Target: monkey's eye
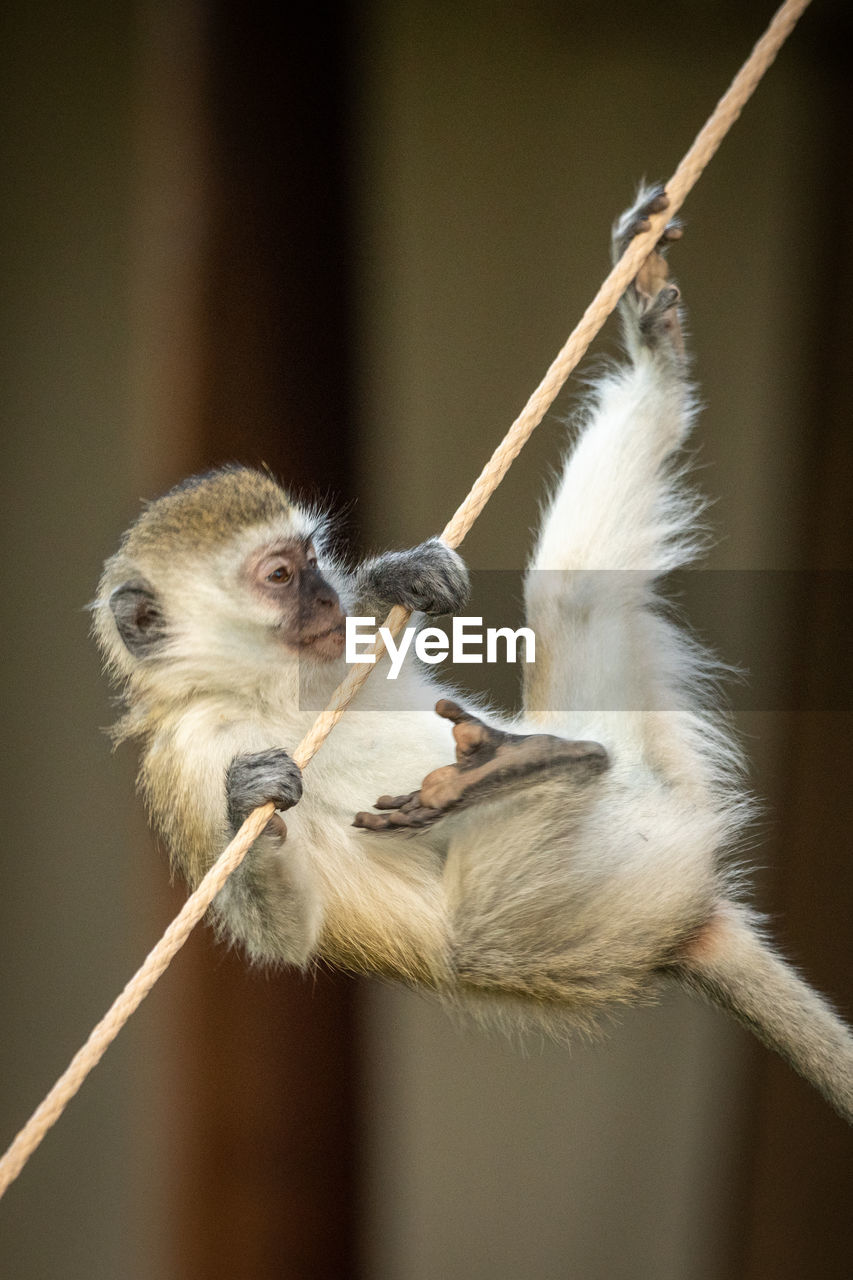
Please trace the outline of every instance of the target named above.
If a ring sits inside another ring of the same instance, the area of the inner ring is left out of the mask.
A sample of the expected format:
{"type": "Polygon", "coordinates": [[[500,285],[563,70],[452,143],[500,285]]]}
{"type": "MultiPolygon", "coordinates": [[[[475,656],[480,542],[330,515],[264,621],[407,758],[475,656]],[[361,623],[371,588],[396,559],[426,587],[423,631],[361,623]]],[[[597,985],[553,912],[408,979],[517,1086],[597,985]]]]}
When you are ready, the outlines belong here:
{"type": "Polygon", "coordinates": [[[268,574],[266,580],[280,585],[289,583],[293,576],[293,572],[287,565],[281,564],[268,574]]]}

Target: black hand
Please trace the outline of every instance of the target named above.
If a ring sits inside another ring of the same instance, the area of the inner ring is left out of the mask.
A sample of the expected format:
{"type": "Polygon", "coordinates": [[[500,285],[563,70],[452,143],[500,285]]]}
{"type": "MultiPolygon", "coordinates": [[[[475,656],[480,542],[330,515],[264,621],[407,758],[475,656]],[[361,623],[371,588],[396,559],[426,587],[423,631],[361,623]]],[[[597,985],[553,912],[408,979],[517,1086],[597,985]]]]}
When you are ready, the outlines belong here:
{"type": "Polygon", "coordinates": [[[299,768],[284,749],[272,748],[258,753],[237,755],[232,759],[226,774],[226,793],[228,817],[233,829],[238,829],[251,811],[269,802],[273,802],[277,809],[285,810],[295,805],[302,795],[302,780],[299,768]]]}
{"type": "Polygon", "coordinates": [[[469,577],[465,564],[457,553],[435,538],[407,551],[387,553],[362,565],[357,571],[356,584],[358,596],[369,604],[376,603],[402,606],[409,610],[432,615],[458,612],[466,602],[469,592],[469,577]]]}

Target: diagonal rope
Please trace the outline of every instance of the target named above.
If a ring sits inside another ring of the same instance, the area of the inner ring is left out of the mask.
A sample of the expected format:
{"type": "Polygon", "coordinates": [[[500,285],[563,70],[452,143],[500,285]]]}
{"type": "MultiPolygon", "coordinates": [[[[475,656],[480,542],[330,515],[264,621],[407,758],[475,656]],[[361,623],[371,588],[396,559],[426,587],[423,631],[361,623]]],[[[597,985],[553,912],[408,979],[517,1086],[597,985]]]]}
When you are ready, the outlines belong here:
{"type": "MultiPolygon", "coordinates": [[[[440,537],[449,547],[459,546],[487,502],[656,243],[666,223],[679,208],[737,118],[810,0],[785,0],[665,187],[670,202],[666,210],[650,217],[650,229],[634,238],[599,290],[594,299],[440,537]]],[[[4,1193],[123,1026],[157,981],[272,816],[275,807],[270,802],[252,813],[189,898],[170,926],[0,1160],[0,1197],[4,1193]]],[[[370,674],[373,665],[365,664],[352,669],[292,756],[301,769],[310,761],[370,674]]],[[[399,606],[392,609],[384,624],[394,636],[405,626],[411,614],[399,606]]],[[[380,638],[374,650],[377,659],[385,650],[380,638]]]]}

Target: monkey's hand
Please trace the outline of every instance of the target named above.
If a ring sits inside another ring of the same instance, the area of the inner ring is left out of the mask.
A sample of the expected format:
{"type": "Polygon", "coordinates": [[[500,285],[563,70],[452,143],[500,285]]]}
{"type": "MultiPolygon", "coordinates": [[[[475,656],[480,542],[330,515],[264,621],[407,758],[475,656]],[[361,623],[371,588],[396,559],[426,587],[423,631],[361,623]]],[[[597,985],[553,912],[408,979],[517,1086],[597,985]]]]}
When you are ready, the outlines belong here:
{"type": "Polygon", "coordinates": [[[491,728],[449,700],[443,699],[436,704],[436,713],[454,723],[457,763],[439,768],[427,775],[418,791],[397,797],[381,796],[374,807],[388,812],[378,814],[361,812],[355,815],[354,826],[378,831],[431,825],[448,812],[489,798],[506,789],[570,770],[574,781],[583,781],[601,773],[608,765],[608,756],[600,744],[589,741],[573,741],[546,734],[518,735],[491,728]]]}
{"type": "Polygon", "coordinates": [[[387,553],[360,565],[356,573],[356,594],[362,608],[374,605],[400,605],[411,611],[434,615],[457,613],[467,600],[470,588],[468,571],[460,556],[436,537],[409,550],[387,553]]]}
{"type": "MultiPolygon", "coordinates": [[[[237,831],[251,811],[271,801],[280,810],[290,809],[298,802],[302,794],[302,779],[300,769],[284,749],[272,748],[257,753],[236,755],[231,761],[227,770],[225,783],[228,819],[233,831],[237,831]]],[[[266,830],[271,834],[286,835],[286,828],[282,818],[275,813],[266,830]]]]}

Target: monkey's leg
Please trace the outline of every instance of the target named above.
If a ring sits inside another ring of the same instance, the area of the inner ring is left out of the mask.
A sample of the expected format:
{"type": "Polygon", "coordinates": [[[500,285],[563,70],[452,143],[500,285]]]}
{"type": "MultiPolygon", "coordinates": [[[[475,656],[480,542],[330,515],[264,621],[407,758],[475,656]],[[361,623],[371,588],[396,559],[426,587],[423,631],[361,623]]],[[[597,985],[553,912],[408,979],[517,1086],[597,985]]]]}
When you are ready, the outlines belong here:
{"type": "Polygon", "coordinates": [[[608,765],[606,752],[597,742],[571,741],[548,734],[518,735],[491,728],[447,698],[436,703],[436,713],[454,723],[457,763],[433,771],[425,777],[418,791],[396,797],[381,796],[375,806],[388,812],[378,814],[359,812],[354,819],[355,826],[377,831],[430,825],[449,812],[493,797],[499,792],[548,776],[569,775],[574,782],[583,782],[601,773],[608,765]]]}
{"type": "MultiPolygon", "coordinates": [[[[693,417],[693,396],[687,379],[678,320],[678,290],[668,282],[664,250],[681,233],[674,224],[666,232],[624,297],[620,310],[631,363],[601,380],[542,525],[538,545],[525,580],[526,619],[537,635],[537,661],[526,670],[525,709],[527,716],[579,737],[603,735],[586,711],[622,713],[667,708],[684,672],[685,648],[672,628],[650,613],[657,577],[690,559],[696,548],[695,515],[698,504],[676,483],[667,464],[688,433],[693,417]]],[[[614,229],[614,254],[618,255],[630,238],[648,225],[647,214],[660,209],[665,197],[657,190],[644,192],[614,229]]]]}

